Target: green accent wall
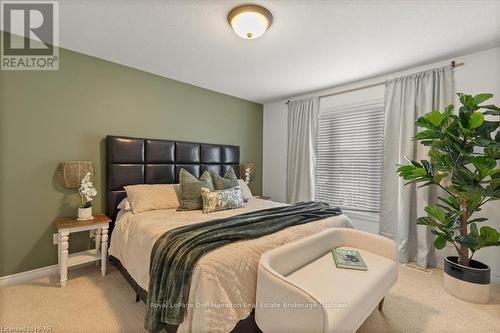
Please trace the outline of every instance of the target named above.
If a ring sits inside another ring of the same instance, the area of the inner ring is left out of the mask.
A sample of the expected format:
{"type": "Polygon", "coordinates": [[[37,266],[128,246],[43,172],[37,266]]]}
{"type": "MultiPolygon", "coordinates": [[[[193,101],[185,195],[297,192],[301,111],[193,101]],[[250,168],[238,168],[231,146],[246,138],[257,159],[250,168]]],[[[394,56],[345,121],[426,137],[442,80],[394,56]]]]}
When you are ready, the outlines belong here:
{"type": "MultiPolygon", "coordinates": [[[[96,185],[100,190],[93,207],[94,212],[104,212],[105,154],[104,139],[106,135],[118,135],[240,145],[242,162],[256,162],[257,174],[251,186],[256,195],[261,193],[262,173],[262,105],[197,87],[60,48],[59,71],[0,71],[0,277],[57,263],[57,246],[52,244],[53,220],[58,217],[75,215],[79,203],[76,191],[65,189],[56,180],[55,171],[59,162],[65,160],[92,160],[96,168],[96,185]]],[[[88,233],[70,237],[70,252],[91,246],[88,233]]]]}

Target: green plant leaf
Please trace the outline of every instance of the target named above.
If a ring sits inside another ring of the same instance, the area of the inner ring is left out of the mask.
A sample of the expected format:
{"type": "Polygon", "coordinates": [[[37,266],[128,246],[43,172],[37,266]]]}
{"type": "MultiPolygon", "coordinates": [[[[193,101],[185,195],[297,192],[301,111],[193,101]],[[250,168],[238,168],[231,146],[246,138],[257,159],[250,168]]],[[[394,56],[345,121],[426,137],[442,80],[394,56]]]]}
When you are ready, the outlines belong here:
{"type": "Polygon", "coordinates": [[[446,220],[446,216],[445,212],[442,208],[438,207],[425,207],[425,211],[431,216],[435,218],[439,221],[441,222],[445,222],[446,220]]]}
{"type": "Polygon", "coordinates": [[[435,129],[435,125],[434,127],[425,117],[420,117],[416,120],[415,124],[420,127],[431,129],[435,129]]]}
{"type": "Polygon", "coordinates": [[[484,117],[482,113],[478,112],[473,112],[470,117],[469,120],[469,129],[474,129],[479,127],[483,124],[484,120],[484,117]]]}
{"type": "Polygon", "coordinates": [[[486,156],[495,159],[500,159],[500,146],[495,144],[491,145],[490,145],[485,148],[484,152],[486,156]]]}
{"type": "Polygon", "coordinates": [[[473,235],[477,235],[479,234],[477,226],[475,223],[470,223],[470,233],[473,235]]]}
{"type": "Polygon", "coordinates": [[[457,200],[454,196],[449,196],[447,199],[439,196],[438,199],[443,202],[447,204],[449,206],[455,210],[459,210],[460,209],[460,205],[457,200]]]}
{"type": "Polygon", "coordinates": [[[482,105],[481,108],[484,109],[496,111],[500,111],[500,107],[499,107],[495,105],[482,105]]]}
{"type": "Polygon", "coordinates": [[[446,245],[447,241],[445,237],[442,235],[438,235],[440,236],[437,236],[434,242],[434,245],[436,249],[443,249],[446,245]]]}
{"type": "Polygon", "coordinates": [[[434,139],[438,139],[442,137],[441,136],[440,132],[437,131],[432,129],[427,129],[429,130],[426,130],[419,132],[415,135],[415,139],[420,140],[434,139]]]}
{"type": "Polygon", "coordinates": [[[461,93],[456,94],[459,96],[459,100],[464,107],[470,111],[475,111],[476,107],[476,105],[474,102],[474,98],[470,95],[465,94],[461,93]]]}
{"type": "Polygon", "coordinates": [[[464,236],[457,237],[455,240],[471,249],[472,251],[476,251],[484,247],[496,246],[500,246],[500,233],[492,227],[486,226],[481,227],[479,231],[471,225],[471,231],[468,235],[464,236]]]}
{"type": "Polygon", "coordinates": [[[421,167],[416,167],[413,165],[403,165],[398,168],[398,172],[400,176],[401,177],[406,180],[411,181],[427,181],[429,178],[425,169],[421,167]]]}
{"type": "Polygon", "coordinates": [[[483,222],[488,220],[488,218],[474,218],[476,219],[469,220],[468,223],[479,222],[483,222]]]}
{"type": "Polygon", "coordinates": [[[436,224],[437,223],[430,218],[428,217],[419,217],[421,218],[417,218],[417,224],[422,225],[435,226],[436,224]]]}
{"type": "Polygon", "coordinates": [[[491,243],[496,242],[500,240],[500,233],[495,229],[489,226],[482,226],[479,233],[480,235],[481,240],[482,240],[486,243],[491,243]]]}
{"type": "Polygon", "coordinates": [[[437,127],[440,125],[444,118],[443,114],[441,112],[437,111],[433,111],[424,115],[425,119],[427,120],[433,125],[437,127]]]}
{"type": "Polygon", "coordinates": [[[473,200],[471,199],[473,196],[480,197],[485,197],[494,196],[495,194],[479,185],[471,186],[473,185],[465,185],[467,186],[463,186],[463,190],[468,191],[465,193],[463,193],[463,197],[467,200],[473,200]]]}
{"type": "Polygon", "coordinates": [[[483,93],[474,96],[473,99],[474,104],[478,105],[493,97],[493,94],[489,93],[483,93]]]}
{"type": "Polygon", "coordinates": [[[476,175],[465,167],[458,167],[452,175],[452,180],[453,184],[462,186],[466,186],[470,184],[475,184],[476,180],[476,175]]]}
{"type": "Polygon", "coordinates": [[[445,108],[445,110],[444,114],[445,118],[447,118],[452,116],[454,111],[454,106],[455,105],[451,104],[445,108]]]}
{"type": "Polygon", "coordinates": [[[449,212],[453,212],[454,210],[448,206],[441,204],[438,203],[434,204],[438,207],[439,207],[449,212]]]}
{"type": "Polygon", "coordinates": [[[475,156],[472,161],[472,164],[481,172],[482,172],[493,169],[496,167],[496,162],[494,158],[483,156],[475,156]]]}
{"type": "Polygon", "coordinates": [[[470,133],[469,126],[469,121],[471,113],[472,112],[466,111],[460,111],[459,114],[459,120],[461,120],[457,123],[461,131],[462,132],[468,134],[470,133]]]}
{"type": "Polygon", "coordinates": [[[434,167],[429,161],[425,160],[421,160],[421,163],[424,168],[424,169],[429,176],[432,177],[434,176],[434,167]]]}
{"type": "Polygon", "coordinates": [[[472,186],[464,186],[464,188],[465,192],[460,192],[459,194],[460,198],[459,201],[479,202],[481,199],[481,195],[477,193],[476,188],[475,188],[472,186]]]}
{"type": "Polygon", "coordinates": [[[448,176],[450,174],[446,173],[438,173],[440,174],[435,174],[433,178],[433,182],[437,184],[439,184],[442,180],[444,178],[448,176]]]}
{"type": "Polygon", "coordinates": [[[484,111],[483,114],[486,115],[498,116],[500,115],[500,111],[494,110],[486,110],[488,111],[484,111]]]}
{"type": "Polygon", "coordinates": [[[411,160],[410,163],[414,166],[421,168],[422,168],[422,165],[416,161],[415,160],[411,160]]]}
{"type": "Polygon", "coordinates": [[[459,236],[455,238],[455,241],[469,248],[470,249],[475,249],[479,242],[478,239],[469,234],[470,235],[463,236],[459,236]]]}
{"type": "Polygon", "coordinates": [[[492,141],[488,139],[487,139],[480,138],[476,139],[476,145],[480,147],[485,147],[491,144],[492,141]]]}
{"type": "Polygon", "coordinates": [[[491,133],[496,131],[499,126],[500,126],[500,122],[496,121],[497,122],[493,121],[484,120],[483,124],[478,128],[475,131],[475,136],[478,138],[475,140],[480,141],[477,139],[479,139],[483,140],[488,142],[482,146],[486,146],[491,143],[495,143],[491,136],[491,133]]]}

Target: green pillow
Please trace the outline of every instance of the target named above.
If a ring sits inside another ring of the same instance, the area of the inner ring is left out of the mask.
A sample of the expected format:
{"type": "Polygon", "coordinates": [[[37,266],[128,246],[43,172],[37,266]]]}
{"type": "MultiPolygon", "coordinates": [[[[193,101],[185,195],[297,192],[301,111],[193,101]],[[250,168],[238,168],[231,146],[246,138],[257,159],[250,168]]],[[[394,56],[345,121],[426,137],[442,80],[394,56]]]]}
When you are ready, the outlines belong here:
{"type": "Polygon", "coordinates": [[[180,205],[178,210],[193,210],[202,209],[203,205],[201,190],[202,187],[208,188],[213,190],[214,189],[212,181],[210,174],[206,171],[202,174],[200,178],[198,179],[192,175],[187,171],[181,168],[179,180],[180,186],[180,205]]]}
{"type": "Polygon", "coordinates": [[[232,167],[225,172],[224,177],[222,177],[213,171],[209,172],[212,178],[213,185],[215,190],[223,190],[232,188],[239,185],[238,180],[234,171],[232,167]]]}

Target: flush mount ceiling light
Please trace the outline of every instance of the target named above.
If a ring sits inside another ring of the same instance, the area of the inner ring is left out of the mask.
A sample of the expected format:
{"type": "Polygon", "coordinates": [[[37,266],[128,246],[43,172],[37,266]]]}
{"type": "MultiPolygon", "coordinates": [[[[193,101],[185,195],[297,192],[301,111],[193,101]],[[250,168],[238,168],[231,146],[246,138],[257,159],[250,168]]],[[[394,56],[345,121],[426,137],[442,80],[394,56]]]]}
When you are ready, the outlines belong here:
{"type": "Polygon", "coordinates": [[[245,39],[255,39],[263,35],[265,31],[269,28],[273,21],[273,17],[270,11],[263,7],[258,5],[246,4],[248,5],[243,5],[233,8],[229,13],[227,18],[230,25],[238,36],[245,39]]]}

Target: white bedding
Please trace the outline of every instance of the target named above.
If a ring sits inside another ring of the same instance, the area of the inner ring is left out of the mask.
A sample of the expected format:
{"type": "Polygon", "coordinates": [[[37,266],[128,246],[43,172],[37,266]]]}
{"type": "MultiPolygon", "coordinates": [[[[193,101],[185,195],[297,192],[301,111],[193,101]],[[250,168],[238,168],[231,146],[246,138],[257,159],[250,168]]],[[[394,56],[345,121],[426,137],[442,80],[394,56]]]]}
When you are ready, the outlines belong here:
{"type": "MultiPolygon", "coordinates": [[[[184,321],[179,327],[178,332],[230,332],[239,321],[248,317],[255,302],[255,296],[258,261],[262,253],[286,243],[294,241],[332,227],[353,227],[345,214],[322,220],[288,228],[276,233],[252,240],[236,242],[210,252],[203,256],[194,268],[189,295],[189,307],[184,321]]],[[[250,198],[244,208],[222,211],[204,215],[201,210],[179,212],[174,209],[152,211],[135,214],[128,212],[122,213],[117,220],[112,234],[109,254],[119,259],[128,272],[143,289],[148,290],[150,253],[154,242],[165,232],[183,225],[232,216],[251,211],[286,205],[266,200],[250,198]]]]}

